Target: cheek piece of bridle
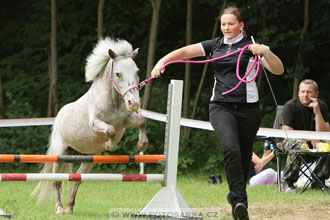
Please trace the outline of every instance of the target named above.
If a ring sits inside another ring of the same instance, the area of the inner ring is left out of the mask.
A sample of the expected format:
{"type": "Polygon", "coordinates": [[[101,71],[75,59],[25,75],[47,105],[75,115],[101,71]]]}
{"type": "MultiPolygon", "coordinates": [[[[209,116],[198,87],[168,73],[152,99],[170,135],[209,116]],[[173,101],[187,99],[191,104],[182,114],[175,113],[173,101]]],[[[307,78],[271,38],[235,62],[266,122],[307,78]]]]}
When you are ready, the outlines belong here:
{"type": "Polygon", "coordinates": [[[124,96],[131,90],[135,89],[139,89],[141,88],[139,83],[139,79],[137,76],[137,81],[136,81],[137,83],[136,84],[132,84],[126,91],[122,92],[119,87],[118,87],[113,79],[113,67],[114,63],[112,59],[111,62],[112,62],[111,65],[110,76],[110,80],[113,86],[120,96],[124,99],[124,96]]]}

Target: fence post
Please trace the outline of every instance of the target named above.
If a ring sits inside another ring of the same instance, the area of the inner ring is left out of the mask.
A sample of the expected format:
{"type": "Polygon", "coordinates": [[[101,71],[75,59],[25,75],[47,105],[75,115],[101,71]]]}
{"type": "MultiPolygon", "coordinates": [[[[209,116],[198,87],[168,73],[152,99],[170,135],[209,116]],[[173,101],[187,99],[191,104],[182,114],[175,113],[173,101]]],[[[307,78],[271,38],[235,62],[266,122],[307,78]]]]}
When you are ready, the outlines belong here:
{"type": "Polygon", "coordinates": [[[167,109],[167,116],[164,153],[166,162],[165,167],[165,179],[164,186],[154,197],[141,212],[139,216],[152,217],[162,217],[179,219],[195,218],[190,208],[176,187],[177,176],[178,156],[179,146],[181,113],[182,99],[183,81],[179,80],[171,80],[171,84],[169,85],[167,109]]]}

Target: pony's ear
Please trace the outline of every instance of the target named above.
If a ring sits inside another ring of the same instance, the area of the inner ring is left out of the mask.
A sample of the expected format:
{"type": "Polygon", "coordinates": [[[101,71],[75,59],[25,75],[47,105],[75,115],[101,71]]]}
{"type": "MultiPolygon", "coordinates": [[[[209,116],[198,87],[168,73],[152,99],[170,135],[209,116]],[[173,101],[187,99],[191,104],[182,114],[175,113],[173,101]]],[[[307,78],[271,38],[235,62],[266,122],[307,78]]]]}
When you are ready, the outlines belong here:
{"type": "Polygon", "coordinates": [[[115,59],[117,56],[117,54],[113,51],[110,49],[108,51],[109,56],[113,59],[115,59]]]}
{"type": "Polygon", "coordinates": [[[134,59],[137,55],[139,51],[139,48],[135,49],[132,53],[132,56],[134,59]]]}

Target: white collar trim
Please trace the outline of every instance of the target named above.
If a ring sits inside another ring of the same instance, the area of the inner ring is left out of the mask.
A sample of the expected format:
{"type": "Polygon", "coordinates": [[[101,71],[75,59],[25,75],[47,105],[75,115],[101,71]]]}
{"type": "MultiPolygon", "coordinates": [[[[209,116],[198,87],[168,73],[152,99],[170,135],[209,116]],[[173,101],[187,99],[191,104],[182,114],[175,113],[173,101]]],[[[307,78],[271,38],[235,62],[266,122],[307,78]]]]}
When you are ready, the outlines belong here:
{"type": "Polygon", "coordinates": [[[234,38],[230,39],[226,39],[228,38],[224,37],[224,44],[233,44],[237,43],[243,39],[243,35],[242,31],[239,35],[234,38]]]}

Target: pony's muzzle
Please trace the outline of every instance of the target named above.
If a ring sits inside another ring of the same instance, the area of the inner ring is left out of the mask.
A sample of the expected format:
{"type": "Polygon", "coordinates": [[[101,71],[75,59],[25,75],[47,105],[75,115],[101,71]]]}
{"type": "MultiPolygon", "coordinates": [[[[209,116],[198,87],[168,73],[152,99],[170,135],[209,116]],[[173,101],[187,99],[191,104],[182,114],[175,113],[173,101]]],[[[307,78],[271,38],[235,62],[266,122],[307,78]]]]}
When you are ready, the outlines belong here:
{"type": "Polygon", "coordinates": [[[140,99],[128,99],[124,102],[126,103],[127,110],[133,112],[138,111],[140,106],[140,99]]]}

